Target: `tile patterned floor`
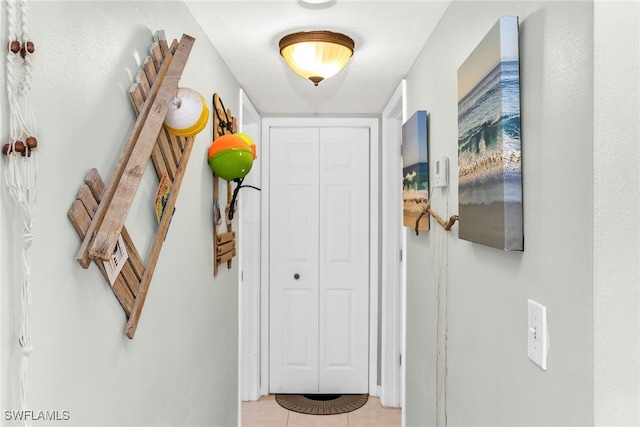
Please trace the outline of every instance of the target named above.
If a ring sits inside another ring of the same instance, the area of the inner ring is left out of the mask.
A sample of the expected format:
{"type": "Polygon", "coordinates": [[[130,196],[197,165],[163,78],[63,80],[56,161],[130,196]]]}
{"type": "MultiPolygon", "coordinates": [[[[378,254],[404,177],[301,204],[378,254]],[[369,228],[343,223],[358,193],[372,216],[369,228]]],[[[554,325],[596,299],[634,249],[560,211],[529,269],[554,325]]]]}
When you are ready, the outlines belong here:
{"type": "Polygon", "coordinates": [[[262,397],[259,401],[251,402],[242,402],[242,427],[397,427],[401,425],[401,408],[382,408],[378,397],[370,397],[363,407],[350,413],[334,415],[306,415],[284,409],[276,402],[274,394],[262,397]]]}

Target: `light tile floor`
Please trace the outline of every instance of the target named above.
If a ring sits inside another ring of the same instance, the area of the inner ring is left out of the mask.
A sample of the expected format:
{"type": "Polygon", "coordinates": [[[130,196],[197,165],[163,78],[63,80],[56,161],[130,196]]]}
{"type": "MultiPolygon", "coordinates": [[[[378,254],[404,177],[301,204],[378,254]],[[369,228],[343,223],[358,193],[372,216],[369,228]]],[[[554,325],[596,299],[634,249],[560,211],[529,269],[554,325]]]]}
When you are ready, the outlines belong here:
{"type": "Polygon", "coordinates": [[[370,396],[366,404],[358,410],[343,414],[333,415],[306,415],[284,409],[275,401],[275,395],[268,395],[255,402],[242,402],[242,427],[397,427],[401,425],[401,408],[383,408],[378,398],[370,396]]]}

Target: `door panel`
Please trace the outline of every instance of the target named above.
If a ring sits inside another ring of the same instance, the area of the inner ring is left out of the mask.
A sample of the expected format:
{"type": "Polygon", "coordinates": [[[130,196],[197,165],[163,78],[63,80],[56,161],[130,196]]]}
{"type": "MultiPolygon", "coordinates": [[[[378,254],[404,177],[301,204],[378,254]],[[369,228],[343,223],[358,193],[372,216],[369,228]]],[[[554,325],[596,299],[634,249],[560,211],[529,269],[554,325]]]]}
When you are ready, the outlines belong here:
{"type": "Polygon", "coordinates": [[[294,391],[301,393],[317,392],[318,371],[318,276],[317,272],[318,254],[318,236],[317,232],[318,210],[318,146],[319,134],[317,129],[287,129],[271,129],[270,154],[270,240],[270,392],[277,393],[294,391]]]}
{"type": "Polygon", "coordinates": [[[369,256],[369,130],[365,128],[321,128],[320,133],[320,232],[319,280],[320,308],[319,331],[320,336],[319,387],[322,393],[368,393],[369,256]]]}
{"type": "Polygon", "coordinates": [[[341,128],[271,128],[270,137],[270,393],[368,393],[369,290],[369,128],[341,128]]]}

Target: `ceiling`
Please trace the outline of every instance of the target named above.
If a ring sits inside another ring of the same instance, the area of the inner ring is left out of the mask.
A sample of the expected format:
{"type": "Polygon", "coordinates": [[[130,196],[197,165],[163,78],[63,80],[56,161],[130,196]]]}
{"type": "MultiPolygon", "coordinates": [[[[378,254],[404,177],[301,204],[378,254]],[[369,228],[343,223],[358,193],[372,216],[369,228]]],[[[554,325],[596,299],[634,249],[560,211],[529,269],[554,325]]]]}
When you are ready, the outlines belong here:
{"type": "Polygon", "coordinates": [[[187,6],[259,112],[264,115],[292,114],[309,115],[334,115],[379,114],[400,82],[412,65],[451,1],[417,0],[404,1],[354,0],[331,0],[324,4],[309,4],[301,0],[232,0],[186,1],[187,6]],[[321,82],[317,88],[309,81],[295,74],[288,68],[279,54],[278,41],[289,33],[309,30],[326,30],[344,33],[355,41],[355,54],[347,65],[338,75],[321,82]]]}

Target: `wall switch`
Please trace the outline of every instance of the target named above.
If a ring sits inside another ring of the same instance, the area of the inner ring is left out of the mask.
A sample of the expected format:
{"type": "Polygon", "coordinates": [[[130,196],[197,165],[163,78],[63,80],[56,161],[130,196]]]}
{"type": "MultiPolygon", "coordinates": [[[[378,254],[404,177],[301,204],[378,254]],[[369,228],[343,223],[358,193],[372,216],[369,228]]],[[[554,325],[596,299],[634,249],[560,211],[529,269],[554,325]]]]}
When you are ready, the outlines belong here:
{"type": "Polygon", "coordinates": [[[547,325],[546,311],[546,307],[535,301],[528,299],[528,357],[534,362],[540,366],[543,370],[547,370],[547,355],[549,347],[549,337],[547,325]]]}
{"type": "Polygon", "coordinates": [[[448,183],[448,165],[449,161],[447,157],[442,157],[441,159],[435,162],[434,185],[434,187],[447,187],[448,183]]]}

